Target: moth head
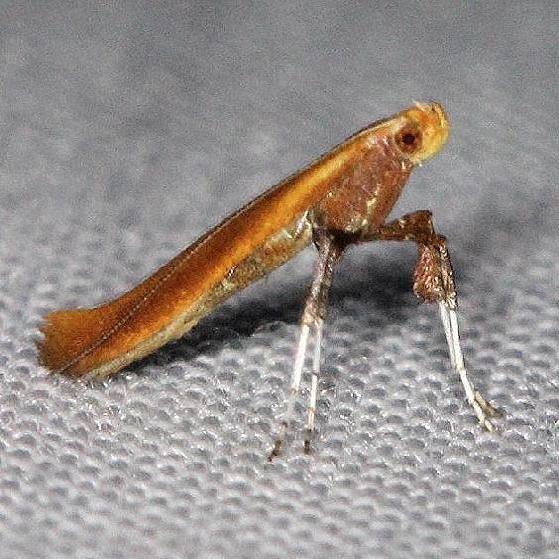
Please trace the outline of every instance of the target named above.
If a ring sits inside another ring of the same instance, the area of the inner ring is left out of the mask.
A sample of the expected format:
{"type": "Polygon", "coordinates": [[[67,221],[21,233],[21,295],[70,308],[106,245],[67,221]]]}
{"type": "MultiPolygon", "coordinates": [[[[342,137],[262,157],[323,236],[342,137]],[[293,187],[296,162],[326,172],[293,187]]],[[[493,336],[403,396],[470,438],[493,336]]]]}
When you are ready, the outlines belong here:
{"type": "Polygon", "coordinates": [[[437,102],[429,103],[422,103],[416,102],[413,106],[398,113],[390,122],[393,142],[397,150],[414,165],[419,165],[436,154],[446,142],[448,135],[448,119],[441,105],[437,102]]]}

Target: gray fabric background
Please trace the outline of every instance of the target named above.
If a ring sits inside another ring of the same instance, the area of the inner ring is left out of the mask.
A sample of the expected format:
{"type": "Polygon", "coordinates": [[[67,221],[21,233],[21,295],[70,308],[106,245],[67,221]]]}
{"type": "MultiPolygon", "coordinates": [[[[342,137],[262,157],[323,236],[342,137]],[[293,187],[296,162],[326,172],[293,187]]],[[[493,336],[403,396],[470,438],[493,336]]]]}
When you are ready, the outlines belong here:
{"type": "Polygon", "coordinates": [[[559,251],[557,167],[558,139],[557,80],[558,2],[241,2],[1,2],[0,182],[0,557],[164,557],[559,557],[557,348],[559,251]],[[413,100],[439,99],[449,112],[453,131],[444,152],[413,174],[397,213],[431,207],[439,229],[449,237],[459,286],[464,346],[472,376],[482,391],[508,415],[494,436],[479,430],[450,367],[436,307],[418,304],[409,289],[415,253],[413,246],[373,245],[352,249],[337,274],[326,335],[317,434],[312,457],[302,455],[302,405],[284,456],[270,465],[266,462],[286,393],[300,309],[314,256],[310,249],[268,278],[228,302],[190,334],[105,383],[89,385],[50,375],[36,364],[34,342],[42,313],[65,306],[93,305],[128,288],[237,207],[367,123],[405,107],[413,100]]]}

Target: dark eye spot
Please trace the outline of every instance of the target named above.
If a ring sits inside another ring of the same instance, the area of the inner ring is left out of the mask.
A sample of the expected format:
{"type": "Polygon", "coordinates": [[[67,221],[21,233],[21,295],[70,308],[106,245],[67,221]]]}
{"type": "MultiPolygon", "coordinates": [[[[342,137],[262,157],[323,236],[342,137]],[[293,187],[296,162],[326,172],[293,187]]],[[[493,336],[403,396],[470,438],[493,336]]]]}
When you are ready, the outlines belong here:
{"type": "Polygon", "coordinates": [[[402,138],[402,142],[407,145],[412,145],[415,143],[416,139],[415,135],[410,133],[406,133],[402,138]]]}
{"type": "Polygon", "coordinates": [[[410,154],[420,149],[421,147],[422,137],[421,132],[417,127],[406,126],[397,133],[395,139],[396,143],[401,151],[410,154]]]}

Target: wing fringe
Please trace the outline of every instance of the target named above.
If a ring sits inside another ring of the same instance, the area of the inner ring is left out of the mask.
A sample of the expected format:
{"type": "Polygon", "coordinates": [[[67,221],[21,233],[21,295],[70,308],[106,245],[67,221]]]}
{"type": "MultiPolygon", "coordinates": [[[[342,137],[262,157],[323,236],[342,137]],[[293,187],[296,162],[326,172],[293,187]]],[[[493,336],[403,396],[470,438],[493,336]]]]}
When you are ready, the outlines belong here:
{"type": "Polygon", "coordinates": [[[45,316],[43,324],[39,328],[44,338],[37,343],[40,364],[52,371],[65,373],[77,376],[81,374],[77,366],[83,355],[95,345],[102,337],[107,327],[107,315],[99,308],[91,309],[68,309],[52,312],[45,316]]]}

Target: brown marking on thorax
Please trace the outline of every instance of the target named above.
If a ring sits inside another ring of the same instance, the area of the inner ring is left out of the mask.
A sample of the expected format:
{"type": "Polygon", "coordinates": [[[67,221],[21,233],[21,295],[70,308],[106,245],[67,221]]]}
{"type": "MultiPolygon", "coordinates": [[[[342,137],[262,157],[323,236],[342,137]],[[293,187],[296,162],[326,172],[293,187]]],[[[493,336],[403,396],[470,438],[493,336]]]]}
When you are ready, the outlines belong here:
{"type": "Polygon", "coordinates": [[[387,140],[382,139],[378,141],[355,162],[352,169],[342,177],[328,195],[315,205],[312,210],[312,218],[315,223],[332,231],[338,231],[348,234],[356,234],[365,229],[369,231],[382,225],[398,199],[412,169],[412,165],[402,158],[387,140]]]}

